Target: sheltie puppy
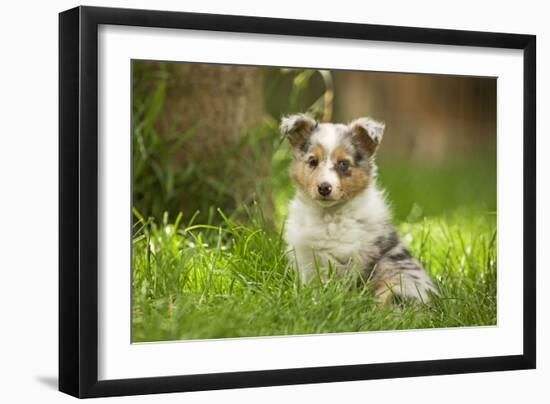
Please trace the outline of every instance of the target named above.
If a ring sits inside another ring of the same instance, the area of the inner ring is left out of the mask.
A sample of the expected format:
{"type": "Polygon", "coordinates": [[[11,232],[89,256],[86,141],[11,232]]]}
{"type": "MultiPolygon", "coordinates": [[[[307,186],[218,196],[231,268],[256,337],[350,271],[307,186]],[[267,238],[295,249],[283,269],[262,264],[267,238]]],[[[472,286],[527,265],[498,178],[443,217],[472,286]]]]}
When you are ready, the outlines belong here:
{"type": "Polygon", "coordinates": [[[402,243],[391,221],[391,215],[383,194],[376,184],[377,168],[375,162],[375,154],[384,134],[385,124],[369,118],[360,118],[347,124],[320,123],[303,113],[282,118],[280,127],[281,133],[288,138],[293,150],[293,159],[290,169],[290,175],[297,188],[296,194],[289,205],[289,211],[284,230],[285,240],[289,248],[291,265],[299,272],[302,282],[306,283],[320,275],[321,279],[327,276],[330,267],[338,277],[356,268],[361,277],[371,288],[378,302],[385,304],[396,300],[428,302],[431,294],[437,294],[436,289],[423,267],[402,243]]]}

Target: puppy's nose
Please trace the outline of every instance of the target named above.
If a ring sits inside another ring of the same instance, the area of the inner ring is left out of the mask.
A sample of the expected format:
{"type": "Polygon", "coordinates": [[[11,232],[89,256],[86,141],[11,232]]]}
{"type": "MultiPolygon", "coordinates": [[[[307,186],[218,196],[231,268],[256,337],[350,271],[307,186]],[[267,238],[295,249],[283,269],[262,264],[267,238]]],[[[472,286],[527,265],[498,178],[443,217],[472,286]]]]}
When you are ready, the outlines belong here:
{"type": "Polygon", "coordinates": [[[331,192],[332,191],[332,187],[328,182],[324,182],[318,185],[318,191],[320,195],[324,197],[328,196],[331,192]]]}

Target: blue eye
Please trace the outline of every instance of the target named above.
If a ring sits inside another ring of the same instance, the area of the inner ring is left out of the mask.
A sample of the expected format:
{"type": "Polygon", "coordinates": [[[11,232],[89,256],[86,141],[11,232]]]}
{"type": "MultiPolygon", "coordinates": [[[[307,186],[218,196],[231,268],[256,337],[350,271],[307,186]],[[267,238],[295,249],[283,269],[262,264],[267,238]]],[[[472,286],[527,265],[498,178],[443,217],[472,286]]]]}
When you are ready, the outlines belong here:
{"type": "Polygon", "coordinates": [[[339,162],[338,160],[337,166],[338,170],[344,172],[348,170],[349,166],[349,160],[340,160],[339,162]]]}

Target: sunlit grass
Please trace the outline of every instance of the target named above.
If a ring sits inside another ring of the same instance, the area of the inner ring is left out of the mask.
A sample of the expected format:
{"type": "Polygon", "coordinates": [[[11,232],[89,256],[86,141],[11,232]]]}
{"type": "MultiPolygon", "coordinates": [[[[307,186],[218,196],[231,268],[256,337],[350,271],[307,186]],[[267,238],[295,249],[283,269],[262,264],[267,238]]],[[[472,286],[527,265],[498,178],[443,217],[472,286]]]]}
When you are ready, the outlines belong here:
{"type": "Polygon", "coordinates": [[[185,220],[181,215],[171,222],[166,216],[160,224],[141,218],[136,222],[133,239],[133,342],[169,340],[264,336],[379,330],[492,325],[496,323],[496,217],[491,214],[476,214],[467,210],[460,210],[444,217],[427,218],[398,226],[400,233],[415,255],[419,257],[433,277],[440,291],[440,296],[429,305],[422,306],[406,305],[383,307],[376,305],[368,289],[363,287],[350,287],[351,280],[331,279],[327,283],[302,286],[294,272],[288,269],[284,245],[280,233],[267,230],[259,214],[253,212],[251,222],[245,225],[236,223],[219,212],[221,225],[194,224],[192,218],[185,220]]]}

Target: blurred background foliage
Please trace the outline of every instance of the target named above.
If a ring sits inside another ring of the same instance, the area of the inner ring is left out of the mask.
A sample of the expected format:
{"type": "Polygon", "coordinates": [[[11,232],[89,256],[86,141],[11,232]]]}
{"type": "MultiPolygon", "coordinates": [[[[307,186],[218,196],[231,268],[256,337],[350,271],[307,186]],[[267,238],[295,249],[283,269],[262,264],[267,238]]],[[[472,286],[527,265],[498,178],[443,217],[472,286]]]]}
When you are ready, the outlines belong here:
{"type": "Polygon", "coordinates": [[[390,73],[335,71],[142,61],[132,61],[133,208],[141,216],[160,220],[165,214],[174,219],[181,211],[184,222],[213,223],[220,219],[216,212],[218,208],[235,218],[241,217],[253,205],[259,205],[269,223],[280,225],[286,214],[286,206],[295,191],[287,173],[291,155],[288,145],[277,130],[281,115],[306,111],[321,121],[347,122],[361,116],[369,116],[386,122],[386,133],[378,155],[379,183],[386,189],[397,221],[415,222],[425,216],[444,215],[458,209],[479,213],[496,212],[496,79],[470,77],[390,73]]]}

